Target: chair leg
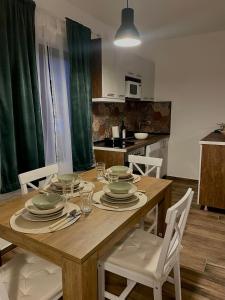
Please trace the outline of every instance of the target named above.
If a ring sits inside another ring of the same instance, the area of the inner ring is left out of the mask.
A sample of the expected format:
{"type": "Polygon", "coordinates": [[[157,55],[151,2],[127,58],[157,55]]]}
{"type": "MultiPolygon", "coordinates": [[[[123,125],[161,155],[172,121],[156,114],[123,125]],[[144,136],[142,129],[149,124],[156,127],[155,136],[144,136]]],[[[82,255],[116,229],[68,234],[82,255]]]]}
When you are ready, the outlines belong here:
{"type": "Polygon", "coordinates": [[[140,229],[144,230],[145,228],[145,223],[143,218],[142,218],[139,224],[140,228],[140,229]]]}
{"type": "Polygon", "coordinates": [[[98,300],[103,300],[105,299],[104,294],[105,296],[105,271],[102,265],[101,264],[100,262],[98,265],[98,300]]]}
{"type": "Polygon", "coordinates": [[[153,291],[154,295],[154,300],[162,300],[162,286],[159,285],[159,286],[154,287],[153,291]]]}
{"type": "Polygon", "coordinates": [[[157,235],[158,233],[158,203],[155,208],[155,221],[154,234],[157,235]]]}
{"type": "Polygon", "coordinates": [[[181,290],[181,283],[180,272],[180,268],[179,257],[175,265],[174,266],[174,278],[175,292],[175,296],[176,300],[180,300],[182,299],[181,290]]]}

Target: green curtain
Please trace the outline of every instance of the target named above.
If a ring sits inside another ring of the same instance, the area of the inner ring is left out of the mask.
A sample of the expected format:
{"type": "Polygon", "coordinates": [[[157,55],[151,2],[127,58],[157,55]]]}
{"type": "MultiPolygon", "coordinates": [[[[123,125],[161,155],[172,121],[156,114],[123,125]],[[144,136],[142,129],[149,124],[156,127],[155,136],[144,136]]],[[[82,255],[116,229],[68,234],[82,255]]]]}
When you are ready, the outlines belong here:
{"type": "Polygon", "coordinates": [[[42,130],[41,115],[39,100],[36,60],[34,20],[35,4],[32,0],[0,0],[0,169],[0,189],[1,193],[12,191],[19,187],[18,174],[22,172],[37,168],[44,165],[44,151],[42,130]]]}
{"type": "Polygon", "coordinates": [[[67,19],[66,22],[68,44],[70,68],[70,88],[71,110],[71,132],[72,144],[73,166],[74,170],[82,170],[89,169],[93,164],[92,135],[92,124],[91,93],[90,54],[91,56],[91,30],[88,28],[74,21],[67,19]]]}

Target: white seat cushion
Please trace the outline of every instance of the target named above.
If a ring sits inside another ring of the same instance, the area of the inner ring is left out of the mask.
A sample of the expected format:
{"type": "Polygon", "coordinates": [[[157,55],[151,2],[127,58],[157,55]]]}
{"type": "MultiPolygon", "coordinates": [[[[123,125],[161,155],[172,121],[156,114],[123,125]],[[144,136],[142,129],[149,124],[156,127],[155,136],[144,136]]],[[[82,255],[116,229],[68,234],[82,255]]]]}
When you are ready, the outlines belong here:
{"type": "Polygon", "coordinates": [[[0,239],[0,250],[4,250],[5,249],[11,245],[11,243],[1,238],[0,239]]]}
{"type": "MultiPolygon", "coordinates": [[[[140,229],[138,229],[131,233],[127,239],[120,244],[116,246],[114,251],[111,254],[104,262],[105,269],[110,270],[111,265],[117,266],[120,270],[125,269],[124,275],[126,275],[129,270],[131,274],[135,273],[145,277],[152,278],[153,280],[157,278],[156,270],[160,255],[162,247],[163,239],[157,236],[144,231],[140,229]]],[[[122,275],[121,271],[119,275],[122,275]]]]}
{"type": "Polygon", "coordinates": [[[3,265],[0,269],[0,284],[2,283],[9,295],[9,299],[18,300],[44,300],[55,299],[58,295],[61,296],[62,286],[62,279],[61,268],[47,261],[33,255],[27,252],[23,252],[25,253],[18,254],[12,259],[7,263],[3,265]]]}

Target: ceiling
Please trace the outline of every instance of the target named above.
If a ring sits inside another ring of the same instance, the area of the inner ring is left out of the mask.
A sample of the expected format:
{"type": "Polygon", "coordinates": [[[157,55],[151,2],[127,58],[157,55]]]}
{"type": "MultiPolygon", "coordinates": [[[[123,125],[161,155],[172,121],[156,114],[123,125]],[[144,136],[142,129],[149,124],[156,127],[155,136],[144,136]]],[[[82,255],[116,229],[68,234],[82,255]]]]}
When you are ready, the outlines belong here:
{"type": "MultiPolygon", "coordinates": [[[[143,37],[143,41],[178,37],[180,36],[211,32],[225,29],[225,0],[129,0],[129,6],[135,9],[135,22],[143,37]]],[[[120,23],[121,10],[126,4],[126,0],[68,0],[79,8],[106,24],[111,26],[113,30],[117,29],[120,23]]]]}

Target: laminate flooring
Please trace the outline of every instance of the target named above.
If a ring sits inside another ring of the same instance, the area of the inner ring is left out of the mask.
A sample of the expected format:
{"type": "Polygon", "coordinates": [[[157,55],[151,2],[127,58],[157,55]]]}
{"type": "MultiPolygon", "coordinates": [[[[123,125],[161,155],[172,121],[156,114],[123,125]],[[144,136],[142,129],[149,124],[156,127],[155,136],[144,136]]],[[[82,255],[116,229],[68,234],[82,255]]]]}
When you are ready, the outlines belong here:
{"type": "MultiPolygon", "coordinates": [[[[188,219],[187,224],[182,243],[183,247],[181,254],[181,268],[182,290],[182,300],[204,300],[208,299],[217,300],[225,300],[225,215],[217,213],[201,210],[197,203],[197,182],[189,180],[175,179],[172,188],[172,202],[178,201],[184,194],[189,186],[195,191],[193,202],[188,219]]],[[[138,284],[126,299],[129,300],[148,300],[153,299],[153,293],[152,289],[138,284]]],[[[122,291],[125,282],[123,279],[111,274],[107,274],[107,289],[118,294],[122,291]]],[[[163,299],[168,300],[175,299],[174,285],[165,282],[163,289],[163,299]]]]}

